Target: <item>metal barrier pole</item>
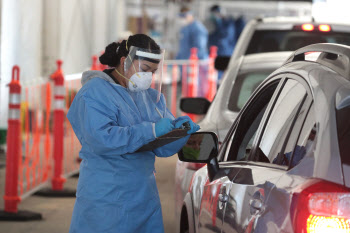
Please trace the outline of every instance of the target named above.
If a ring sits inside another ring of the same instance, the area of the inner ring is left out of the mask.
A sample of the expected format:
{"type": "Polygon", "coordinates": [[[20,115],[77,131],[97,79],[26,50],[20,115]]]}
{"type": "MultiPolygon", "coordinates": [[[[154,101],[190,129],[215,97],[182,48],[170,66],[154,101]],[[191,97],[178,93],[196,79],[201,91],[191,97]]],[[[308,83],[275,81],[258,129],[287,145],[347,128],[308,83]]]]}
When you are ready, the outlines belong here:
{"type": "Polygon", "coordinates": [[[93,56],[92,57],[92,63],[91,70],[100,70],[100,69],[97,63],[97,56],[95,55],[93,56]]]}
{"type": "Polygon", "coordinates": [[[182,65],[182,97],[187,97],[188,95],[188,88],[187,84],[188,82],[187,71],[187,65],[182,65]]]}
{"type": "Polygon", "coordinates": [[[19,76],[20,70],[18,66],[14,66],[12,72],[12,79],[9,85],[10,90],[9,101],[8,131],[7,142],[6,167],[5,193],[4,197],[5,205],[4,211],[0,211],[0,220],[11,221],[18,221],[37,220],[42,218],[41,214],[27,211],[18,211],[17,207],[21,199],[18,195],[18,179],[20,156],[21,145],[20,136],[20,113],[21,91],[21,86],[19,80],[19,76]]]}
{"type": "Polygon", "coordinates": [[[63,185],[66,179],[62,177],[63,167],[64,128],[64,124],[65,112],[64,113],[65,105],[65,95],[64,78],[63,73],[61,68],[62,64],[62,60],[57,60],[57,70],[50,76],[54,81],[54,130],[53,134],[54,140],[53,150],[54,166],[54,172],[52,180],[52,189],[46,189],[42,191],[36,192],[37,195],[53,197],[75,197],[75,190],[63,189],[63,185]]]}
{"type": "Polygon", "coordinates": [[[217,48],[216,46],[212,46],[210,47],[209,64],[208,80],[209,82],[208,92],[206,97],[209,101],[213,101],[214,98],[216,94],[217,88],[217,73],[215,70],[214,65],[214,61],[217,55],[217,48]]]}
{"type": "Polygon", "coordinates": [[[51,76],[54,81],[54,136],[53,156],[54,158],[54,173],[52,181],[52,189],[59,191],[63,190],[63,185],[66,179],[62,177],[63,151],[64,141],[63,143],[64,135],[64,119],[65,115],[64,111],[65,105],[65,95],[64,78],[62,72],[61,66],[63,62],[59,60],[57,63],[57,71],[51,76]]]}
{"type": "MultiPolygon", "coordinates": [[[[197,97],[198,93],[198,65],[197,48],[191,48],[190,63],[190,68],[188,82],[188,97],[197,97]]],[[[188,115],[195,123],[197,117],[193,114],[188,114],[188,115]]]]}
{"type": "Polygon", "coordinates": [[[14,65],[12,72],[12,79],[9,85],[10,90],[9,99],[8,131],[7,142],[6,167],[6,179],[5,194],[4,198],[5,202],[5,211],[15,213],[17,212],[17,206],[20,201],[17,188],[18,186],[18,168],[20,151],[21,147],[20,140],[20,113],[21,91],[21,86],[19,80],[19,67],[14,65]],[[17,73],[17,78],[15,78],[15,73],[17,73]]]}

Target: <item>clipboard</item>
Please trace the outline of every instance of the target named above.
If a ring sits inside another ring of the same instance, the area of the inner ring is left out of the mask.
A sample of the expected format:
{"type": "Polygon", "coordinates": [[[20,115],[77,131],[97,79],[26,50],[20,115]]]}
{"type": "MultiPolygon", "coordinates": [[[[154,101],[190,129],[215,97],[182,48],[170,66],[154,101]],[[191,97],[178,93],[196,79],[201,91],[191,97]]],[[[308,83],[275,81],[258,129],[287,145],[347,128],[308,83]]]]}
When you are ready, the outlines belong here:
{"type": "Polygon", "coordinates": [[[187,132],[190,129],[175,129],[170,132],[157,138],[149,143],[145,145],[144,145],[135,152],[139,152],[150,151],[175,141],[179,139],[189,135],[187,132]]]}

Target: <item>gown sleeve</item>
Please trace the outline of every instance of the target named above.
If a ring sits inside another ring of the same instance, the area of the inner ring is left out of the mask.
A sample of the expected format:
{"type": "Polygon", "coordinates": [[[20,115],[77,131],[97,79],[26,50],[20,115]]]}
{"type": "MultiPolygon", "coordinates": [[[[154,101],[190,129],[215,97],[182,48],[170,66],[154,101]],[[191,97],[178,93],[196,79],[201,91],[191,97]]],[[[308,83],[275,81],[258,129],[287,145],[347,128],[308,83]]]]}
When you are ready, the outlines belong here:
{"type": "Polygon", "coordinates": [[[130,126],[121,127],[117,123],[117,115],[119,114],[112,111],[105,106],[90,98],[85,96],[81,96],[70,109],[67,116],[72,125],[75,132],[81,142],[86,144],[95,154],[104,155],[121,155],[134,152],[139,148],[144,145],[155,139],[153,132],[153,122],[144,122],[130,126]]]}

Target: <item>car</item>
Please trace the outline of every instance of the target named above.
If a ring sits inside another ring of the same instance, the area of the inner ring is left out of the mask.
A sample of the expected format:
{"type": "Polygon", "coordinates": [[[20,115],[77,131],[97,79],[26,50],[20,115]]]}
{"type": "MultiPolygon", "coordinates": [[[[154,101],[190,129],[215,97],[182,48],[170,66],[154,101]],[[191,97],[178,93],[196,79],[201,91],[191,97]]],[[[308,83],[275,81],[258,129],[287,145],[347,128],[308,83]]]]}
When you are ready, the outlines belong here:
{"type": "MultiPolygon", "coordinates": [[[[232,55],[228,57],[224,56],[218,56],[215,61],[216,67],[219,67],[219,70],[225,71],[227,67],[232,66],[236,59],[238,59],[244,55],[268,52],[287,51],[293,51],[304,46],[316,43],[335,43],[347,45],[350,45],[350,24],[344,24],[324,22],[317,22],[311,17],[266,17],[264,18],[257,18],[249,21],[240,35],[232,55]]],[[[222,82],[219,79],[219,84],[222,82]]]]}
{"type": "MultiPolygon", "coordinates": [[[[273,71],[282,65],[285,60],[290,56],[292,52],[273,52],[269,53],[254,54],[243,56],[234,63],[225,74],[224,81],[218,91],[217,95],[211,104],[206,99],[200,98],[183,98],[181,102],[181,109],[187,112],[201,114],[206,114],[202,121],[198,122],[202,131],[213,131],[218,135],[220,144],[223,141],[229,129],[240,110],[258,85],[273,71]]],[[[189,163],[178,160],[176,165],[175,188],[175,210],[176,222],[179,223],[181,209],[186,192],[187,193],[193,173],[205,164],[189,163]]]]}
{"type": "Polygon", "coordinates": [[[350,45],[350,24],[339,24],[324,22],[315,22],[312,18],[280,17],[272,17],[268,18],[259,18],[249,21],[242,32],[237,43],[231,58],[230,64],[243,55],[265,52],[288,51],[293,51],[304,46],[316,43],[335,43],[347,45],[350,45]]]}
{"type": "Polygon", "coordinates": [[[180,232],[200,233],[206,232],[347,232],[350,228],[350,74],[350,46],[326,43],[310,45],[296,50],[285,63],[260,84],[239,113],[219,149],[218,138],[214,132],[200,132],[192,134],[188,142],[178,154],[181,161],[207,164],[194,173],[181,209],[180,232]],[[307,61],[306,54],[319,52],[317,60],[307,61]]]}
{"type": "MultiPolygon", "coordinates": [[[[350,25],[334,24],[315,22],[310,18],[278,17],[273,17],[269,18],[258,18],[250,21],[244,29],[236,45],[235,50],[231,57],[217,57],[216,62],[216,67],[225,71],[220,88],[229,89],[224,92],[218,93],[212,104],[204,99],[200,98],[190,99],[186,98],[181,101],[181,108],[184,112],[201,114],[205,115],[204,119],[199,122],[199,124],[203,130],[212,131],[216,132],[219,137],[219,145],[225,136],[230,126],[239,110],[239,106],[233,111],[225,109],[227,102],[231,106],[231,110],[235,107],[233,102],[237,101],[238,95],[234,96],[236,91],[231,91],[230,82],[224,80],[232,76],[237,66],[237,60],[242,60],[242,56],[245,57],[267,52],[282,51],[292,51],[299,47],[313,43],[328,42],[350,45],[350,25]],[[231,93],[230,101],[229,102],[227,93],[231,93]],[[210,105],[213,105],[209,111],[208,109],[210,105]]],[[[175,185],[176,219],[179,220],[179,204],[183,198],[190,183],[193,173],[204,165],[199,164],[185,163],[178,161],[176,167],[175,185]]],[[[243,105],[248,96],[239,100],[239,105],[243,105]]]]}

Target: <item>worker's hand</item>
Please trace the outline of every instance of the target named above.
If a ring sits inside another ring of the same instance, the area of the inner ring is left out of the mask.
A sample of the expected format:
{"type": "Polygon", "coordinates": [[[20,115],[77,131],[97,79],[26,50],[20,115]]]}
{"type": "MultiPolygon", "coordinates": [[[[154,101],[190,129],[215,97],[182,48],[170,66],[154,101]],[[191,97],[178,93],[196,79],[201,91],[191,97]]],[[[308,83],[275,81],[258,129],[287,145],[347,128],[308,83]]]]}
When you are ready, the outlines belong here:
{"type": "Polygon", "coordinates": [[[200,128],[200,126],[194,123],[189,116],[182,116],[175,119],[174,124],[175,124],[175,128],[179,128],[190,129],[186,132],[189,134],[191,134],[199,130],[200,128]]]}
{"type": "Polygon", "coordinates": [[[155,127],[156,137],[159,137],[173,130],[174,128],[174,126],[171,119],[167,118],[163,118],[156,123],[155,122],[155,127]]]}

